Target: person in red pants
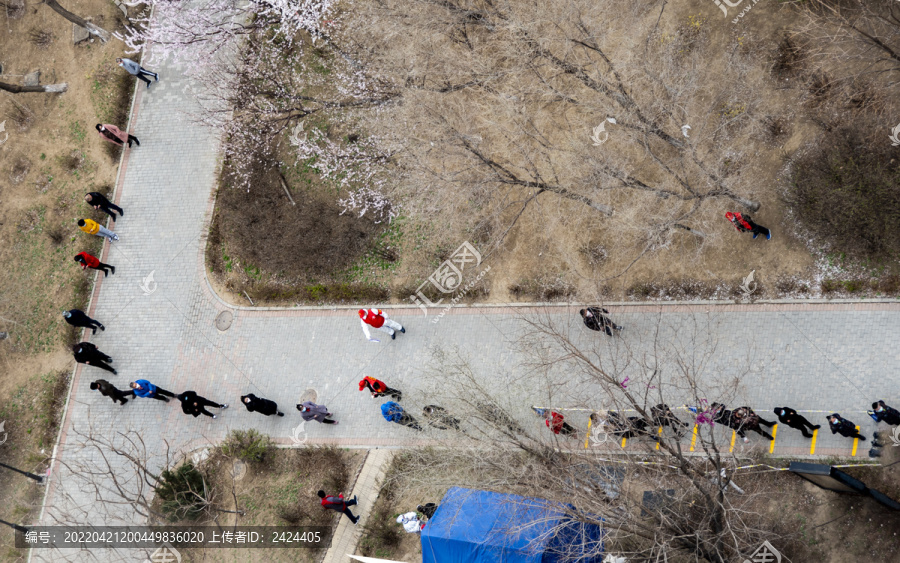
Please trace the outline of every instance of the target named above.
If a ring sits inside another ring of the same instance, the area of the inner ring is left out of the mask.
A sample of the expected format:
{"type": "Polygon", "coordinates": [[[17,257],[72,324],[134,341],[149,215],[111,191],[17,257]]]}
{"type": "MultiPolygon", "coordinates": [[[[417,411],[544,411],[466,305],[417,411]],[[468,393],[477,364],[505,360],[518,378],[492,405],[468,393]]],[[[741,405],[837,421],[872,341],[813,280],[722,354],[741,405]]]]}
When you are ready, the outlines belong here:
{"type": "Polygon", "coordinates": [[[99,259],[85,252],[81,252],[74,257],[75,262],[82,264],[83,270],[89,268],[102,271],[106,277],[111,272],[115,275],[115,267],[101,262],[100,263],[99,259]]]}
{"type": "Polygon", "coordinates": [[[351,506],[357,505],[357,497],[355,496],[349,501],[345,501],[341,492],[336,496],[327,496],[323,490],[319,490],[317,494],[321,501],[323,508],[337,511],[342,513],[348,517],[355,526],[359,522],[359,517],[352,514],[349,508],[351,506]]]}

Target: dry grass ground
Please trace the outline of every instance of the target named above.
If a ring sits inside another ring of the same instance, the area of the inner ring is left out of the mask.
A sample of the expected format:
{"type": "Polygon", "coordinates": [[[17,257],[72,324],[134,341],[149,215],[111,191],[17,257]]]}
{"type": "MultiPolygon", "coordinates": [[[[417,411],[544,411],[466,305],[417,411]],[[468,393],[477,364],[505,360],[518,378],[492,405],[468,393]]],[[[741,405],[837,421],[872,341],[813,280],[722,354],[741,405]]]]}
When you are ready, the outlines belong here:
{"type": "MultiPolygon", "coordinates": [[[[317,178],[314,162],[293,162],[286,132],[280,142],[283,171],[298,206],[290,206],[273,171],[262,176],[252,205],[224,189],[220,192],[207,260],[215,286],[238,304],[246,305],[245,290],[258,305],[387,301],[408,302],[409,294],[466,239],[483,253],[492,271],[468,298],[490,302],[561,300],[733,299],[744,277],[755,271],[756,298],[896,295],[895,261],[887,260],[868,270],[838,254],[828,255],[820,243],[800,233],[783,197],[785,162],[823,133],[810,110],[826,104],[811,78],[792,59],[784,37],[797,16],[796,6],[779,2],[758,3],[735,25],[711,1],[695,0],[666,4],[659,22],[658,38],[696,37],[713,53],[739,53],[749,69],[745,82],[760,103],[746,107],[737,100],[705,111],[750,121],[747,152],[734,166],[752,187],[753,198],[762,204],[754,219],[774,232],[771,242],[738,233],[724,217],[725,211],[741,209],[725,197],[707,205],[693,224],[708,235],[704,239],[676,229],[663,245],[643,255],[644,245],[635,237],[632,213],[606,218],[582,205],[547,192],[532,200],[516,218],[526,194],[519,187],[493,192],[499,205],[510,205],[505,212],[484,203],[483,212],[501,217],[498,224],[514,224],[503,237],[479,217],[452,217],[457,227],[444,233],[428,216],[403,212],[390,226],[341,214],[334,202],[345,194],[317,178]],[[273,253],[254,236],[224,227],[256,221],[258,215],[268,221],[253,233],[273,242],[273,253]]],[[[592,151],[629,152],[615,125],[608,125],[609,140],[592,151]]],[[[314,124],[338,136],[347,134],[321,113],[314,124]]],[[[724,55],[705,61],[713,73],[729,64],[724,55]]],[[[584,122],[583,139],[557,141],[589,144],[592,123],[584,122]]],[[[628,199],[617,195],[607,203],[624,206],[628,199]]],[[[441,212],[440,224],[455,210],[441,212]]]]}
{"type": "MultiPolygon", "coordinates": [[[[217,523],[223,526],[336,526],[341,514],[323,510],[315,493],[321,489],[348,494],[364,458],[363,452],[328,448],[304,448],[300,449],[275,449],[264,464],[250,464],[234,483],[237,506],[246,512],[244,516],[221,513],[217,523]]],[[[224,561],[298,561],[314,563],[323,555],[322,550],[308,549],[217,549],[186,549],[181,551],[185,562],[224,561]]],[[[235,505],[231,491],[233,459],[217,453],[209,459],[206,466],[211,477],[211,487],[222,501],[221,507],[226,510],[234,510],[235,505]]]]}
{"type": "MultiPolygon", "coordinates": [[[[120,154],[98,138],[93,128],[98,121],[125,125],[133,85],[114,64],[114,59],[123,54],[121,43],[113,41],[103,46],[98,40],[72,45],[72,24],[41,4],[31,2],[18,14],[0,10],[0,63],[3,67],[0,81],[22,85],[22,75],[40,68],[42,84],[66,82],[69,90],[62,94],[0,92],[0,122],[5,121],[7,139],[0,147],[0,262],[0,331],[9,332],[9,338],[0,342],[0,403],[9,439],[0,449],[1,461],[35,473],[43,470],[56,438],[56,420],[65,398],[65,383],[74,363],[68,348],[77,335],[62,319],[62,310],[86,306],[92,279],[71,258],[83,250],[98,254],[101,239],[80,233],[74,221],[85,216],[104,222],[106,216],[87,207],[81,199],[87,191],[111,192],[120,154]]],[[[0,478],[0,494],[7,508],[2,519],[18,522],[30,520],[39,506],[43,490],[29,485],[23,477],[4,471],[0,478]]],[[[65,7],[110,30],[122,29],[122,13],[106,0],[72,0],[65,7]]],[[[12,535],[6,526],[0,532],[0,558],[5,561],[22,560],[23,554],[11,548],[12,535]]]]}

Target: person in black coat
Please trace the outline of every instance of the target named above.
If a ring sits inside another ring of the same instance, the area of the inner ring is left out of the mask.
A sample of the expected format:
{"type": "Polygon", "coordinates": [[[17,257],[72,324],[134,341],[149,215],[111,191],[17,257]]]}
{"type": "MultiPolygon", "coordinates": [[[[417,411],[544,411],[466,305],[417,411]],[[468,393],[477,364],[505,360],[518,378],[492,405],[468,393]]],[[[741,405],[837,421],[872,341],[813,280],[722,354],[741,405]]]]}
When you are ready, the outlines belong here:
{"type": "Polygon", "coordinates": [[[801,415],[800,415],[793,409],[786,407],[779,407],[774,409],[774,412],[778,417],[779,422],[793,428],[801,431],[804,437],[809,438],[814,436],[807,431],[807,427],[811,430],[819,429],[821,425],[814,425],[801,415]]]}
{"type": "Polygon", "coordinates": [[[870,411],[870,415],[878,422],[884,422],[890,425],[895,426],[900,425],[900,411],[885,404],[884,400],[879,400],[879,401],[872,403],[872,411],[870,411]]]}
{"type": "Polygon", "coordinates": [[[97,192],[90,192],[85,195],[84,199],[86,203],[96,209],[102,210],[111,216],[113,222],[116,222],[116,215],[113,210],[118,211],[119,216],[123,216],[123,209],[120,207],[114,204],[103,195],[97,192]]]}
{"type": "Polygon", "coordinates": [[[106,329],[100,322],[90,318],[82,310],[75,309],[63,312],[64,319],[67,323],[75,327],[91,328],[95,335],[98,327],[102,332],[106,329]]]}
{"type": "Polygon", "coordinates": [[[195,391],[189,390],[177,395],[176,398],[180,401],[183,412],[192,416],[197,417],[201,414],[217,419],[217,415],[212,414],[205,409],[206,406],[222,409],[228,408],[228,404],[219,404],[209,400],[204,397],[198,395],[195,391]]]}
{"type": "Polygon", "coordinates": [[[104,396],[111,398],[114,403],[118,401],[122,405],[126,404],[128,396],[134,397],[135,395],[134,390],[124,391],[118,389],[106,380],[101,379],[90,383],[90,390],[97,390],[104,396]]]}
{"type": "Polygon", "coordinates": [[[459,430],[460,420],[452,416],[445,408],[435,405],[428,405],[423,408],[423,415],[429,425],[439,429],[450,429],[459,430]]]}
{"type": "Polygon", "coordinates": [[[652,407],[650,412],[654,427],[658,427],[669,426],[674,429],[675,433],[679,438],[684,435],[689,425],[677,417],[671,410],[667,404],[658,404],[652,407]]]}
{"type": "Polygon", "coordinates": [[[826,417],[829,422],[829,427],[831,430],[832,434],[840,434],[845,437],[854,438],[858,438],[864,441],[867,439],[864,436],[860,434],[856,428],[856,424],[842,417],[838,413],[834,413],[826,417]]]}
{"type": "Polygon", "coordinates": [[[609,314],[608,310],[597,307],[589,307],[589,308],[579,310],[580,314],[586,327],[595,331],[605,331],[607,335],[612,336],[612,330],[621,330],[623,327],[617,325],[603,314],[609,314]]]}
{"type": "Polygon", "coordinates": [[[753,431],[758,433],[770,441],[774,439],[771,435],[761,429],[760,424],[771,427],[775,423],[763,419],[749,407],[745,406],[730,410],[725,409],[723,404],[719,403],[712,403],[713,417],[714,421],[726,425],[735,430],[745,443],[749,441],[745,434],[745,431],[753,431]]]}
{"type": "Polygon", "coordinates": [[[107,364],[107,362],[113,362],[112,358],[103,353],[94,345],[88,342],[82,342],[73,346],[73,353],[75,360],[79,363],[90,365],[112,372],[113,374],[117,374],[116,370],[107,364]]]}
{"type": "Polygon", "coordinates": [[[267,416],[276,415],[283,417],[284,413],[280,412],[276,402],[263,398],[256,397],[254,394],[249,394],[241,397],[241,401],[246,407],[249,412],[258,412],[267,416]]]}

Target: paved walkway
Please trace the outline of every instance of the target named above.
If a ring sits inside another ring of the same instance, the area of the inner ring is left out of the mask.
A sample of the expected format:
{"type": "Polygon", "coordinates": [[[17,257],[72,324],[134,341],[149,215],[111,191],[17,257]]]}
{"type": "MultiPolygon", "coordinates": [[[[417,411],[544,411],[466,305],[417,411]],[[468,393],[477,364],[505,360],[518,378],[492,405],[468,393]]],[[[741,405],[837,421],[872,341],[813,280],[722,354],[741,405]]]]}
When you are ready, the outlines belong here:
{"type": "MultiPolygon", "coordinates": [[[[583,330],[576,307],[479,307],[451,309],[437,324],[414,308],[394,308],[390,313],[407,327],[409,333],[374,344],[365,341],[353,308],[274,310],[229,307],[212,294],[205,278],[203,254],[216,179],[219,140],[207,129],[187,125],[186,116],[197,108],[177,67],[161,65],[161,82],[140,89],[130,127],[144,144],[128,152],[115,197],[126,213],[114,227],[122,240],[107,249],[104,261],[117,266],[117,275],[98,280],[89,314],[106,325],[107,330],[90,339],[115,359],[118,377],[85,365],[77,368],[65,418],[43,521],[85,522],[97,517],[95,494],[71,478],[67,464],[95,462],[76,435],[87,428],[112,436],[117,431],[139,429],[150,452],[161,453],[168,444],[175,452],[217,442],[232,429],[255,428],[287,444],[300,419],[293,406],[305,389],[313,387],[342,423],[336,427],[308,423],[303,429],[310,443],[374,446],[415,445],[431,438],[381,420],[377,402],[356,389],[362,375],[375,375],[406,391],[403,402],[418,415],[422,405],[434,402],[453,409],[455,404],[425,371],[447,369],[434,354],[462,355],[485,387],[504,397],[505,405],[534,431],[544,431],[529,407],[536,404],[602,409],[602,389],[559,367],[545,372],[521,363],[543,343],[525,335],[524,318],[545,317],[581,344],[596,349],[597,359],[640,382],[636,361],[657,353],[664,374],[677,374],[675,353],[681,350],[681,361],[696,365],[705,388],[736,386],[731,404],[751,404],[765,416],[782,403],[803,410],[841,411],[871,436],[873,423],[862,411],[876,398],[900,404],[900,303],[729,305],[612,305],[616,320],[627,327],[621,338],[613,340],[583,330]],[[107,378],[121,388],[142,377],[176,393],[190,388],[214,400],[234,405],[217,419],[186,417],[176,404],[137,399],[120,408],[87,387],[96,378],[107,378]],[[237,398],[248,391],[277,401],[287,416],[267,418],[241,409],[237,398]],[[213,321],[225,310],[235,317],[227,331],[218,331],[213,321]],[[543,377],[554,385],[539,385],[543,377]]],[[[808,454],[809,445],[794,430],[779,432],[775,454],[808,454]]],[[[850,455],[852,440],[819,433],[817,455],[850,455]]],[[[672,392],[666,402],[675,406],[687,399],[672,392]]],[[[136,518],[125,506],[120,513],[123,523],[136,518]]],[[[586,418],[572,417],[576,424],[586,428],[586,418]]]]}
{"type": "Polygon", "coordinates": [[[342,516],[332,538],[331,547],[327,550],[322,563],[342,563],[349,561],[348,554],[354,554],[363,529],[366,524],[379,494],[385,475],[393,456],[391,451],[381,448],[369,450],[366,459],[349,497],[358,496],[358,505],[351,510],[359,517],[358,525],[353,525],[348,518],[342,516]]]}

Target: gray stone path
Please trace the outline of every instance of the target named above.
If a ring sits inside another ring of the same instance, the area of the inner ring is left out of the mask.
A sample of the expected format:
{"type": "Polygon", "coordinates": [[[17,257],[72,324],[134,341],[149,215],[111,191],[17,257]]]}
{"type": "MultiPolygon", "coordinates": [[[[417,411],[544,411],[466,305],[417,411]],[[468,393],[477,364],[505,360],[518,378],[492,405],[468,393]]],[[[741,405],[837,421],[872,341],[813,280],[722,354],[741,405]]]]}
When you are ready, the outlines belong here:
{"type": "MultiPolygon", "coordinates": [[[[505,404],[530,430],[544,431],[530,406],[604,408],[602,390],[559,366],[546,373],[523,364],[543,343],[524,335],[524,318],[544,317],[564,328],[574,340],[594,349],[606,367],[615,365],[640,385],[634,361],[656,350],[664,373],[676,374],[675,353],[700,366],[702,385],[712,390],[740,377],[730,405],[749,404],[771,419],[771,408],[785,404],[801,410],[841,411],[871,436],[874,424],[863,412],[875,398],[900,404],[900,314],[898,302],[744,305],[611,305],[616,321],[627,327],[620,339],[609,339],[583,329],[575,306],[454,308],[436,323],[416,308],[391,308],[391,315],[408,327],[408,333],[376,344],[366,342],[353,308],[274,310],[229,307],[212,294],[204,275],[203,255],[217,169],[219,141],[209,129],[190,125],[185,115],[197,110],[184,79],[176,67],[161,65],[161,82],[140,90],[130,127],[144,144],[128,153],[115,197],[126,213],[114,227],[121,240],[106,248],[104,261],[117,266],[117,275],[98,280],[89,314],[108,328],[90,339],[115,359],[118,377],[84,365],[77,368],[44,511],[44,522],[78,522],[103,517],[102,523],[115,523],[99,510],[93,495],[71,475],[71,466],[98,461],[81,445],[76,433],[90,427],[109,436],[134,428],[140,431],[150,452],[189,450],[221,440],[231,429],[255,428],[287,444],[293,434],[312,443],[395,446],[415,445],[431,438],[381,420],[378,402],[356,389],[362,375],[374,375],[407,392],[403,402],[416,415],[431,401],[454,409],[444,390],[426,378],[426,371],[447,369],[434,359],[437,352],[464,357],[484,387],[504,397],[505,404]],[[87,388],[90,381],[105,377],[121,388],[142,377],[176,393],[188,389],[233,406],[216,420],[183,416],[178,405],[137,398],[121,408],[87,388]],[[293,406],[306,388],[314,388],[342,423],[338,426],[304,424],[293,406]],[[287,416],[268,418],[244,411],[237,398],[248,391],[277,401],[287,416]],[[231,327],[222,333],[214,325],[215,316],[227,309],[235,315],[231,327]]],[[[817,455],[849,455],[853,442],[824,432],[818,435],[817,455]]],[[[807,454],[809,444],[788,428],[777,435],[775,454],[807,454]]],[[[122,522],[138,520],[127,506],[117,509],[122,522]]],[[[569,420],[586,429],[586,415],[572,411],[569,420]]],[[[673,407],[687,399],[672,390],[666,400],[673,407]]],[[[757,439],[747,446],[768,447],[757,439]]],[[[809,417],[822,424],[822,412],[809,417]]]]}

